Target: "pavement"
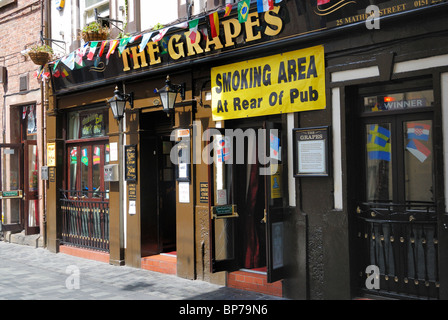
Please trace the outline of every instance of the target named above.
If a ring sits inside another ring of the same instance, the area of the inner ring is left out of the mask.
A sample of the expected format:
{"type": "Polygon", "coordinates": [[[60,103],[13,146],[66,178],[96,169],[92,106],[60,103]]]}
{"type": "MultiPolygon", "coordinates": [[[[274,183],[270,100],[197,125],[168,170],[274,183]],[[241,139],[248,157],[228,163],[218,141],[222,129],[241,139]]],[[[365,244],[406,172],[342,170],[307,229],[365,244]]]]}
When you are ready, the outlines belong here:
{"type": "Polygon", "coordinates": [[[287,300],[282,298],[225,287],[202,281],[185,279],[172,275],[168,275],[141,269],[122,266],[114,266],[109,264],[76,257],[60,253],[55,254],[43,248],[38,248],[0,241],[0,300],[125,300],[184,301],[172,312],[202,312],[202,309],[181,309],[183,305],[191,307],[193,303],[185,304],[185,299],[189,301],[221,300],[237,302],[243,300],[262,305],[273,300],[287,300]]]}

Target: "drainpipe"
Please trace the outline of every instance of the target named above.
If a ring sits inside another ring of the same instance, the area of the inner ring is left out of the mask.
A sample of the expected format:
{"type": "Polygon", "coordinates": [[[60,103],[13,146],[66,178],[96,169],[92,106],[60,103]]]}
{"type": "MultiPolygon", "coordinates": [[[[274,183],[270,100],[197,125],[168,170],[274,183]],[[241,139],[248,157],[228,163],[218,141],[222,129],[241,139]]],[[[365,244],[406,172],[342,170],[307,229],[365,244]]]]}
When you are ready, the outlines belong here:
{"type": "MultiPolygon", "coordinates": [[[[46,126],[46,113],[49,101],[47,95],[47,87],[45,82],[41,82],[41,143],[42,165],[47,165],[46,152],[47,129],[46,126]]],[[[41,33],[44,38],[51,38],[49,33],[50,27],[51,8],[49,0],[43,0],[41,10],[41,22],[42,20],[41,29],[41,33]]],[[[47,196],[46,192],[47,188],[47,180],[43,181],[42,199],[43,205],[42,226],[43,244],[45,248],[47,245],[47,223],[46,219],[47,209],[47,196]]]]}

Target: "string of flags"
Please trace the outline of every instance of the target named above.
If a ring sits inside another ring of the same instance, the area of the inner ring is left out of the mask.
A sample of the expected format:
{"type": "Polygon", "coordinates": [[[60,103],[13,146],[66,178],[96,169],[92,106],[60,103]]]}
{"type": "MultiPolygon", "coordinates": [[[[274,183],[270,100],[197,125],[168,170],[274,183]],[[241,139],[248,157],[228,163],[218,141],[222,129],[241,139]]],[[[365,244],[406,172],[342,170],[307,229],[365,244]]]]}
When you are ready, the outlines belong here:
{"type": "MultiPolygon", "coordinates": [[[[97,41],[92,41],[84,44],[83,48],[79,48],[67,55],[50,63],[53,69],[53,77],[67,77],[69,74],[66,68],[57,69],[61,62],[70,70],[84,67],[83,59],[86,55],[87,60],[93,61],[96,68],[100,58],[106,53],[106,64],[108,63],[110,58],[118,49],[121,55],[128,45],[140,40],[139,52],[144,51],[149,41],[156,42],[160,42],[171,28],[177,28],[188,29],[190,33],[189,36],[191,43],[195,43],[199,32],[208,37],[208,31],[206,27],[199,31],[199,24],[200,18],[192,20],[163,28],[158,30],[120,39],[97,41]],[[106,52],[106,47],[109,43],[108,51],[106,52]]],[[[221,9],[208,14],[207,25],[212,38],[219,36],[219,16],[218,11],[223,11],[221,9]]],[[[250,11],[251,0],[242,0],[237,3],[238,21],[242,23],[246,22],[250,11]]],[[[273,5],[282,2],[281,0],[257,0],[257,11],[260,13],[275,9],[273,5]]],[[[49,78],[50,74],[41,67],[36,73],[35,76],[43,81],[49,78]]],[[[224,18],[229,16],[235,4],[227,4],[224,9],[224,18]]]]}

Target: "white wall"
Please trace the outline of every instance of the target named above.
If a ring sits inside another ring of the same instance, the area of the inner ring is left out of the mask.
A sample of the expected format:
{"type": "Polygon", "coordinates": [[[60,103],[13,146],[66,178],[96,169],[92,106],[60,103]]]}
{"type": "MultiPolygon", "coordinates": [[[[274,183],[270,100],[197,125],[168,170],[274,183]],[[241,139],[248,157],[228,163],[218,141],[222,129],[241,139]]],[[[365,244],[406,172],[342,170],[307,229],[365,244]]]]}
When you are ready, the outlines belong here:
{"type": "Polygon", "coordinates": [[[140,0],[141,12],[141,29],[142,31],[150,29],[158,23],[163,25],[167,25],[174,21],[178,19],[178,0],[140,0]]]}

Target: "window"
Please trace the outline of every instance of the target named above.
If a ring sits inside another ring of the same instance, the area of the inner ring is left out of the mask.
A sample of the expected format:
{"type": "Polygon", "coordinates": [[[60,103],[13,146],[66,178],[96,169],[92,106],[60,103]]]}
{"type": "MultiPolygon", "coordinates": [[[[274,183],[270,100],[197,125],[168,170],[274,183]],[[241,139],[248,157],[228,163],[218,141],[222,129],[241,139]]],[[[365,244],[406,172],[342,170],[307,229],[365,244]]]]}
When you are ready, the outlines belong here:
{"type": "Polygon", "coordinates": [[[369,95],[363,97],[364,146],[365,154],[365,201],[370,202],[409,204],[414,203],[432,203],[436,200],[434,195],[433,140],[433,133],[432,108],[434,104],[434,97],[433,90],[402,90],[404,91],[387,92],[383,94],[369,95]]]}
{"type": "Polygon", "coordinates": [[[68,140],[84,139],[89,138],[102,137],[106,136],[108,129],[108,110],[104,109],[102,110],[100,109],[96,111],[84,112],[75,112],[69,113],[68,118],[68,140]]]}
{"type": "Polygon", "coordinates": [[[81,11],[83,14],[83,21],[85,25],[95,21],[95,14],[94,10],[97,9],[98,13],[98,15],[102,18],[109,18],[110,12],[109,5],[109,1],[107,0],[82,0],[81,3],[81,11]]]}
{"type": "Polygon", "coordinates": [[[68,123],[67,160],[68,167],[67,178],[67,188],[71,196],[91,199],[108,198],[109,187],[109,183],[104,181],[104,165],[109,164],[109,153],[110,151],[108,139],[106,136],[108,129],[108,109],[98,109],[90,112],[73,112],[68,114],[68,123]]]}

